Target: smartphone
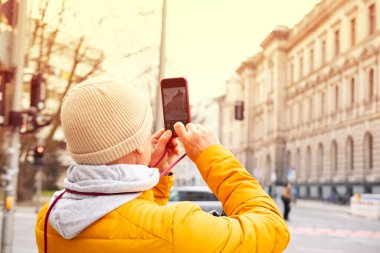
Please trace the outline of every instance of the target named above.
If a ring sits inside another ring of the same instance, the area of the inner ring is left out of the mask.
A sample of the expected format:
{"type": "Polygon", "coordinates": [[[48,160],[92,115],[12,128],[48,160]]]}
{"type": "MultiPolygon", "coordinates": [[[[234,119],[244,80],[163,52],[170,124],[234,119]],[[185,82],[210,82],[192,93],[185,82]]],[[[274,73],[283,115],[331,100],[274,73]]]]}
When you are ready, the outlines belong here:
{"type": "Polygon", "coordinates": [[[189,99],[187,82],[185,78],[181,77],[177,78],[169,78],[161,80],[161,90],[163,110],[165,130],[171,130],[174,137],[178,136],[174,130],[174,124],[177,122],[181,122],[185,125],[191,121],[189,99]]]}

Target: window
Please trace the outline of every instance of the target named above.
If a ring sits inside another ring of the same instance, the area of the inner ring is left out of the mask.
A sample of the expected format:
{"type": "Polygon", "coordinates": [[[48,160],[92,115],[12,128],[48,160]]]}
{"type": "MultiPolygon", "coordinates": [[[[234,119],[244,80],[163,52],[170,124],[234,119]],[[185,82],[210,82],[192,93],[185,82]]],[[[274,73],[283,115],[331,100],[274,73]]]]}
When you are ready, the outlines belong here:
{"type": "Polygon", "coordinates": [[[294,81],[294,66],[293,62],[290,66],[290,83],[293,83],[294,81]]]}
{"type": "Polygon", "coordinates": [[[272,66],[270,69],[270,85],[272,91],[274,88],[274,71],[272,66]]]}
{"type": "Polygon", "coordinates": [[[310,146],[308,146],[307,149],[306,153],[305,166],[305,176],[307,179],[310,175],[309,171],[310,173],[312,163],[311,150],[310,146]]]}
{"type": "Polygon", "coordinates": [[[303,109],[302,102],[299,102],[298,107],[298,116],[299,124],[300,126],[303,122],[303,109]]]}
{"type": "Polygon", "coordinates": [[[290,149],[287,153],[287,158],[286,156],[287,161],[286,159],[287,165],[287,170],[290,171],[291,169],[291,152],[290,149]]]}
{"type": "Polygon", "coordinates": [[[322,117],[324,115],[325,111],[325,96],[324,92],[321,92],[320,99],[321,99],[320,106],[320,116],[322,117]]]}
{"type": "Polygon", "coordinates": [[[366,170],[374,168],[373,167],[373,139],[371,134],[370,133],[366,133],[365,135],[364,142],[364,167],[366,170]]]}
{"type": "Polygon", "coordinates": [[[258,100],[257,104],[261,103],[261,97],[262,99],[261,92],[261,83],[258,83],[257,88],[257,94],[256,92],[257,96],[257,102],[258,100]]]}
{"type": "Polygon", "coordinates": [[[338,156],[337,150],[338,152],[337,144],[338,143],[334,140],[331,145],[331,168],[334,173],[336,173],[338,169],[338,159],[337,154],[338,156]]]}
{"type": "Polygon", "coordinates": [[[346,169],[347,171],[351,171],[354,170],[354,145],[352,137],[348,137],[347,139],[346,146],[346,169]]]}
{"type": "Polygon", "coordinates": [[[351,30],[351,46],[354,46],[356,43],[356,18],[352,18],[350,22],[351,30]]]}
{"type": "Polygon", "coordinates": [[[371,68],[369,72],[368,89],[368,98],[370,102],[373,99],[374,95],[374,70],[372,69],[371,68]]]}
{"type": "Polygon", "coordinates": [[[350,98],[351,106],[354,106],[355,100],[355,79],[353,78],[352,77],[351,82],[350,86],[351,85],[350,89],[351,91],[351,95],[350,93],[351,97],[350,98]]]}
{"type": "Polygon", "coordinates": [[[272,169],[271,156],[268,154],[266,158],[266,164],[265,168],[267,172],[268,171],[272,172],[272,169]]]}
{"type": "Polygon", "coordinates": [[[369,6],[369,34],[371,35],[375,32],[376,26],[376,8],[375,4],[373,4],[369,6]]]}
{"type": "Polygon", "coordinates": [[[318,147],[318,151],[317,168],[317,177],[321,177],[319,176],[323,175],[323,169],[324,171],[323,164],[323,145],[320,143],[318,147]]]}
{"type": "Polygon", "coordinates": [[[299,148],[297,148],[296,153],[296,171],[300,171],[298,172],[302,171],[301,168],[301,153],[299,148]]]}
{"type": "Polygon", "coordinates": [[[310,71],[311,73],[314,69],[314,49],[310,49],[310,71]]]}
{"type": "Polygon", "coordinates": [[[301,55],[299,59],[299,65],[300,63],[299,68],[299,78],[300,80],[303,76],[303,67],[304,63],[303,58],[301,55]]]}
{"type": "Polygon", "coordinates": [[[326,40],[324,40],[326,39],[322,40],[321,45],[322,56],[321,58],[322,64],[326,63],[326,40]]]}
{"type": "Polygon", "coordinates": [[[339,55],[340,51],[340,32],[338,28],[335,32],[334,39],[335,37],[335,56],[339,55]]]}
{"type": "Polygon", "coordinates": [[[309,99],[309,120],[312,120],[313,118],[313,99],[311,96],[309,99]]]}
{"type": "Polygon", "coordinates": [[[339,109],[339,88],[338,84],[335,88],[335,111],[337,112],[339,109]]]}

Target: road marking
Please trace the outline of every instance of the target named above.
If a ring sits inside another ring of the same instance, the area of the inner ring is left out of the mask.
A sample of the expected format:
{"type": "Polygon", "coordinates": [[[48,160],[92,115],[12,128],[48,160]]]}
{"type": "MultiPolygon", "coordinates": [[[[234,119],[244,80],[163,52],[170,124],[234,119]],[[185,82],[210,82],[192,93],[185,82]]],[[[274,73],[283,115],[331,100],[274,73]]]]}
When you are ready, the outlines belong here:
{"type": "Polygon", "coordinates": [[[316,253],[344,253],[344,251],[342,250],[326,249],[319,249],[308,247],[299,247],[298,246],[297,251],[301,252],[316,253]]]}
{"type": "Polygon", "coordinates": [[[324,228],[302,227],[290,227],[291,234],[297,235],[318,236],[342,237],[359,238],[373,238],[380,239],[380,231],[360,230],[337,229],[324,228]]]}

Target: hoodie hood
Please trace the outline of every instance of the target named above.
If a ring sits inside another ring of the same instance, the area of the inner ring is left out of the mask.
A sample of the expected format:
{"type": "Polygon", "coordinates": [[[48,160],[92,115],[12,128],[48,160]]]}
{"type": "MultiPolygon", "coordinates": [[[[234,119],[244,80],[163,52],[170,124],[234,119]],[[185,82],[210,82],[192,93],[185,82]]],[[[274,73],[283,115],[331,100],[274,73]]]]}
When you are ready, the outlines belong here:
{"type": "MultiPolygon", "coordinates": [[[[93,196],[74,194],[66,192],[53,208],[49,217],[49,222],[60,235],[66,239],[70,239],[74,237],[87,227],[108,213],[126,203],[138,197],[141,193],[154,187],[159,182],[159,171],[142,165],[117,164],[108,166],[106,165],[93,166],[87,165],[73,165],[68,169],[64,183],[64,188],[75,191],[86,193],[104,193],[108,194],[125,193],[125,194],[102,196],[93,196]]],[[[54,193],[49,205],[55,200],[62,191],[54,193]]]]}

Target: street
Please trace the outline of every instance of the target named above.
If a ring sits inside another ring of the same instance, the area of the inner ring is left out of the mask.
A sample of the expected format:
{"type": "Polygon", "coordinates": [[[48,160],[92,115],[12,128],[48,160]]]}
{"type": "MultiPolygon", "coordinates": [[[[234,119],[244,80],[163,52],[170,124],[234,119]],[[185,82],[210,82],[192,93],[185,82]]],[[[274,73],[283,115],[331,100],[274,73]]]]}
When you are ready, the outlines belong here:
{"type": "Polygon", "coordinates": [[[375,253],[380,252],[380,221],[367,220],[354,217],[348,214],[349,206],[339,206],[320,202],[310,201],[298,201],[296,205],[293,205],[290,215],[289,226],[291,230],[291,241],[285,252],[290,253],[352,253],[356,252],[371,253],[375,253]]]}
{"type": "MultiPolygon", "coordinates": [[[[323,202],[299,200],[296,205],[293,205],[290,215],[289,225],[291,230],[291,241],[285,252],[288,253],[352,253],[356,252],[371,253],[376,253],[380,252],[380,221],[366,220],[350,216],[348,213],[349,208],[346,206],[340,206],[323,203],[323,202]]],[[[34,227],[36,216],[34,207],[18,207],[15,220],[14,239],[13,253],[33,253],[37,252],[34,236],[34,227]]],[[[282,210],[281,204],[279,204],[280,209],[282,210]]]]}

